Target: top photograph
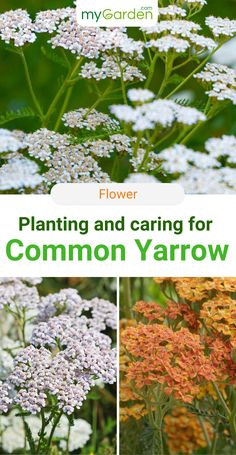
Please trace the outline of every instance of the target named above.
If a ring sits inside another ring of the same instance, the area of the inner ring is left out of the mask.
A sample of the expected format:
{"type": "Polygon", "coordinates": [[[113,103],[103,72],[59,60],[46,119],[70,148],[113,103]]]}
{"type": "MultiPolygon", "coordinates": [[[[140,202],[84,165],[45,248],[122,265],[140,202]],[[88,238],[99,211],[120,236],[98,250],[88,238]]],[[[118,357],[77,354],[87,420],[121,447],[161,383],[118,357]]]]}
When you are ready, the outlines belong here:
{"type": "Polygon", "coordinates": [[[186,194],[236,194],[236,0],[159,0],[159,11],[157,24],[149,27],[141,23],[139,27],[91,27],[78,25],[74,0],[8,0],[0,5],[0,194],[48,194],[56,183],[118,182],[142,183],[175,182],[183,186],[186,194]]]}

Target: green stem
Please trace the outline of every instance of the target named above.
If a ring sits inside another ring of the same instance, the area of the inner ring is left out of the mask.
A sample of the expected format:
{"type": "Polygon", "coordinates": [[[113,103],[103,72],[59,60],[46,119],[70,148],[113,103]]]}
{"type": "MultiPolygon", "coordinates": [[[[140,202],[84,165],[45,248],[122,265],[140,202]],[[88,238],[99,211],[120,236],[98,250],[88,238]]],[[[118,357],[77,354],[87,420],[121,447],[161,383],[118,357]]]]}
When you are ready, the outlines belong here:
{"type": "Polygon", "coordinates": [[[170,137],[175,131],[175,129],[172,129],[158,141],[153,145],[154,148],[158,147],[170,137]]]}
{"type": "Polygon", "coordinates": [[[97,432],[98,414],[98,402],[96,401],[94,401],[92,415],[92,427],[93,431],[92,432],[92,445],[93,449],[92,452],[95,453],[96,453],[97,445],[97,432]]]}
{"type": "Polygon", "coordinates": [[[223,44],[219,44],[201,63],[180,83],[175,89],[170,92],[166,98],[168,99],[170,98],[184,86],[194,75],[196,73],[204,66],[217,51],[222,45],[223,44]]]}
{"type": "Polygon", "coordinates": [[[142,132],[138,132],[138,133],[137,137],[136,142],[133,149],[133,156],[136,157],[137,155],[137,154],[141,140],[142,140],[142,132]]]}
{"type": "Polygon", "coordinates": [[[221,393],[216,383],[214,382],[212,382],[213,387],[216,393],[223,408],[228,419],[230,419],[231,415],[231,414],[230,410],[221,393]]]}
{"type": "Polygon", "coordinates": [[[165,72],[164,77],[158,92],[157,97],[160,97],[162,94],[166,86],[171,73],[172,73],[173,65],[173,57],[172,55],[169,59],[168,56],[165,65],[165,72]]]}
{"type": "Polygon", "coordinates": [[[50,452],[50,448],[53,436],[57,426],[60,420],[63,413],[64,412],[60,412],[57,416],[58,417],[55,417],[53,425],[49,436],[46,450],[45,454],[51,453],[50,452]]]}
{"type": "Polygon", "coordinates": [[[218,436],[218,425],[215,431],[213,439],[210,450],[210,455],[216,455],[216,451],[218,436]]]}
{"type": "Polygon", "coordinates": [[[88,110],[84,116],[83,118],[86,119],[87,117],[91,112],[94,109],[103,101],[106,96],[110,91],[113,85],[113,82],[111,82],[100,97],[98,98],[88,110]]]}
{"type": "Polygon", "coordinates": [[[43,119],[44,115],[40,105],[35,94],[28,66],[23,49],[22,48],[19,54],[21,57],[23,64],[26,78],[28,86],[31,96],[32,100],[37,111],[41,120],[43,119]]]}
{"type": "Polygon", "coordinates": [[[81,65],[83,58],[82,58],[75,62],[75,63],[71,69],[68,73],[56,95],[50,105],[46,114],[44,118],[43,126],[45,127],[50,119],[51,116],[56,106],[64,92],[66,88],[66,87],[70,82],[74,75],[78,70],[81,65]]]}
{"type": "Polygon", "coordinates": [[[146,89],[149,88],[149,87],[151,83],[155,72],[155,68],[157,60],[159,56],[158,53],[156,53],[153,58],[151,63],[148,77],[146,81],[145,86],[146,89]]]}
{"type": "Polygon", "coordinates": [[[229,420],[229,421],[231,433],[232,438],[235,444],[236,444],[236,425],[235,416],[232,412],[229,420]]]}
{"type": "Polygon", "coordinates": [[[202,431],[204,435],[204,437],[208,447],[209,448],[211,447],[211,443],[208,432],[207,432],[203,418],[200,415],[198,418],[202,431]]]}
{"type": "Polygon", "coordinates": [[[25,347],[26,347],[26,343],[27,345],[26,340],[25,332],[26,324],[26,319],[25,308],[23,311],[22,329],[22,340],[25,347]]]}
{"type": "Polygon", "coordinates": [[[37,444],[36,454],[39,454],[40,452],[41,446],[41,442],[44,437],[45,429],[47,424],[46,421],[43,409],[41,412],[41,416],[42,422],[41,429],[39,435],[38,446],[37,444]]]}
{"type": "Polygon", "coordinates": [[[73,89],[73,86],[72,86],[68,88],[63,104],[60,112],[56,122],[55,124],[54,131],[58,132],[57,131],[59,130],[61,122],[63,115],[65,112],[67,108],[73,89]]]}
{"type": "Polygon", "coordinates": [[[70,436],[71,432],[71,426],[69,422],[68,434],[67,434],[66,449],[66,454],[68,455],[69,453],[70,436]]]}
{"type": "Polygon", "coordinates": [[[132,316],[132,302],[131,289],[131,285],[130,278],[126,277],[128,278],[123,278],[123,292],[124,308],[128,309],[127,310],[127,316],[130,317],[132,316]]]}
{"type": "Polygon", "coordinates": [[[119,60],[117,60],[118,65],[120,70],[120,74],[121,86],[123,98],[125,104],[128,104],[128,102],[126,94],[126,90],[124,80],[123,74],[124,75],[123,69],[119,60]]]}
{"type": "Polygon", "coordinates": [[[192,59],[193,58],[189,58],[183,62],[182,63],[177,65],[173,67],[173,71],[174,71],[184,66],[189,63],[192,59]]]}

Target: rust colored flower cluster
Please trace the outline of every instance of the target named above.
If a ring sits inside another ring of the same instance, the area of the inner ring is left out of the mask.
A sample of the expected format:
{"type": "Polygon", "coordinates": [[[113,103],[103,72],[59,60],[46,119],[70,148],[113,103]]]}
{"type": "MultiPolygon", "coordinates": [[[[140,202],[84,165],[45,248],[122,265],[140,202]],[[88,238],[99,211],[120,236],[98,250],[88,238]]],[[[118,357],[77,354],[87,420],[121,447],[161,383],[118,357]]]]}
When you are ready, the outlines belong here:
{"type": "Polygon", "coordinates": [[[199,335],[193,334],[186,328],[182,328],[175,332],[170,328],[166,326],[158,324],[146,325],[140,323],[137,327],[127,328],[122,335],[122,343],[130,354],[132,358],[128,367],[127,377],[129,381],[133,381],[138,389],[158,383],[164,385],[164,390],[167,395],[172,395],[176,398],[190,404],[199,391],[200,385],[205,381],[215,380],[215,376],[211,363],[204,353],[204,346],[202,346],[199,335]]]}
{"type": "Polygon", "coordinates": [[[206,326],[220,334],[227,336],[231,338],[236,338],[236,300],[233,300],[229,295],[222,293],[218,293],[214,299],[208,300],[204,302],[200,313],[200,317],[205,321],[206,326]]]}
{"type": "Polygon", "coordinates": [[[137,313],[141,313],[144,317],[150,321],[156,321],[163,322],[167,319],[174,321],[185,321],[187,325],[193,329],[197,329],[199,325],[197,314],[186,304],[173,302],[174,301],[168,301],[164,307],[155,302],[149,302],[139,301],[134,305],[134,309],[137,313]]]}
{"type": "Polygon", "coordinates": [[[212,296],[211,293],[215,291],[231,293],[236,291],[236,278],[154,278],[156,283],[165,285],[169,282],[174,284],[177,293],[180,298],[188,300],[192,302],[197,302],[212,296]]]}
{"type": "Polygon", "coordinates": [[[146,302],[141,300],[134,304],[132,311],[136,318],[130,323],[122,324],[121,339],[122,353],[121,400],[125,405],[121,411],[121,421],[128,421],[129,417],[139,420],[139,427],[151,426],[159,445],[155,453],[164,453],[160,445],[163,439],[168,446],[170,454],[192,454],[200,450],[204,453],[220,453],[217,445],[219,424],[222,428],[222,439],[225,445],[233,446],[236,442],[235,394],[236,376],[236,278],[154,278],[155,282],[159,285],[156,294],[160,297],[155,301],[146,302]]]}
{"type": "MultiPolygon", "coordinates": [[[[207,447],[207,442],[200,424],[198,418],[189,412],[183,407],[178,407],[173,410],[171,414],[165,417],[165,431],[167,435],[168,439],[168,445],[171,453],[192,454],[196,450],[207,447]]],[[[210,441],[213,437],[213,429],[210,423],[204,420],[205,431],[207,432],[210,441]]]]}

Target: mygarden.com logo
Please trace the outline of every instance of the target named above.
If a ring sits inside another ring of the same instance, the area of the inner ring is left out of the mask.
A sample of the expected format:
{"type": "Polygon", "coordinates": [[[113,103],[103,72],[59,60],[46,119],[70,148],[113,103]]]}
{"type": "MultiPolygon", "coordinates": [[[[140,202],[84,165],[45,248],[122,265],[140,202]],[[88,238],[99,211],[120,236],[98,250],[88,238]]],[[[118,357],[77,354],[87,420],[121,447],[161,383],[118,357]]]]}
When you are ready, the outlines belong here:
{"type": "Polygon", "coordinates": [[[140,26],[154,26],[157,22],[158,9],[157,6],[157,0],[113,0],[111,3],[111,0],[78,0],[77,5],[77,18],[79,25],[83,26],[120,27],[125,26],[129,27],[140,26]]]}

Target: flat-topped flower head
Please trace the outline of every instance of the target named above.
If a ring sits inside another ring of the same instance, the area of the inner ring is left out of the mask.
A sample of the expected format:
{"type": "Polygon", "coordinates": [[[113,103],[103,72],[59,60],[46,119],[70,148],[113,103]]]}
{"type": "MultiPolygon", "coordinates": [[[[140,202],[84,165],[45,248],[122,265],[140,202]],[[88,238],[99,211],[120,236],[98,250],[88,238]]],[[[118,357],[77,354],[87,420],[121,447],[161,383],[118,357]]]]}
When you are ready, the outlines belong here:
{"type": "Polygon", "coordinates": [[[186,4],[192,6],[190,5],[197,6],[203,6],[207,4],[207,0],[185,0],[185,2],[186,4]]]}
{"type": "Polygon", "coordinates": [[[126,61],[122,61],[118,63],[110,56],[105,55],[101,65],[99,65],[94,62],[88,62],[84,64],[81,68],[80,74],[83,79],[94,79],[98,81],[109,79],[114,80],[119,79],[122,77],[125,82],[136,80],[145,80],[146,76],[140,71],[138,67],[130,64],[126,61]]]}
{"type": "Polygon", "coordinates": [[[92,428],[90,424],[86,420],[82,419],[74,419],[73,426],[70,426],[68,418],[66,416],[62,416],[54,434],[55,438],[59,438],[59,445],[65,452],[68,446],[70,453],[80,448],[83,448],[89,440],[92,433],[92,428]],[[67,442],[68,435],[69,433],[69,439],[67,442]]]}
{"type": "Polygon", "coordinates": [[[111,131],[114,130],[119,129],[119,122],[111,118],[107,115],[94,109],[90,110],[91,109],[84,109],[82,108],[77,110],[66,113],[63,117],[63,122],[67,127],[73,128],[86,129],[90,131],[95,131],[99,127],[101,127],[111,131]]]}
{"type": "Polygon", "coordinates": [[[25,146],[24,139],[25,135],[23,132],[19,131],[12,131],[5,129],[0,129],[0,153],[11,152],[16,152],[24,148],[25,146]]]}
{"type": "Polygon", "coordinates": [[[229,136],[225,135],[220,138],[211,138],[205,143],[205,147],[208,152],[209,152],[211,156],[216,158],[227,157],[227,160],[229,163],[236,164],[236,137],[234,136],[229,136]]]}
{"type": "MultiPolygon", "coordinates": [[[[48,405],[49,396],[54,396],[57,401],[57,405],[64,413],[69,415],[81,407],[96,378],[100,379],[102,382],[111,384],[115,382],[116,374],[116,352],[111,346],[112,341],[110,337],[99,332],[108,326],[114,326],[113,316],[114,310],[111,303],[97,299],[90,301],[82,301],[75,290],[68,290],[68,296],[63,300],[64,294],[56,294],[54,306],[59,308],[57,302],[61,299],[61,309],[63,302],[72,302],[67,314],[51,317],[51,310],[47,316],[48,320],[44,322],[37,322],[33,331],[30,345],[18,352],[14,360],[13,369],[8,378],[8,383],[13,392],[13,403],[32,414],[37,414],[48,405]],[[91,310],[92,318],[80,315],[79,306],[86,311],[91,310]]],[[[54,307],[48,303],[44,302],[44,312],[54,307]]]]}
{"type": "Polygon", "coordinates": [[[189,33],[188,38],[189,42],[193,45],[196,50],[202,50],[211,52],[212,50],[216,48],[217,44],[216,43],[213,39],[194,33],[189,33]]]}
{"type": "Polygon", "coordinates": [[[134,131],[143,131],[147,129],[153,129],[156,125],[160,125],[163,127],[171,126],[175,122],[187,125],[192,125],[201,120],[205,120],[206,119],[205,115],[196,109],[182,106],[170,100],[163,100],[155,100],[149,103],[145,103],[140,106],[133,107],[125,105],[114,105],[110,107],[111,111],[120,121],[124,121],[126,123],[131,123],[134,131]]]}
{"type": "Polygon", "coordinates": [[[187,328],[182,328],[175,332],[167,326],[154,323],[147,325],[141,323],[134,327],[127,328],[122,334],[121,341],[131,358],[128,368],[127,377],[128,381],[133,381],[137,389],[141,389],[146,386],[151,386],[157,383],[163,384],[165,393],[183,401],[187,403],[191,403],[198,392],[200,384],[205,380],[214,380],[215,375],[210,360],[204,355],[204,347],[201,343],[200,335],[192,334],[187,328]]]}
{"type": "Polygon", "coordinates": [[[41,11],[37,13],[35,19],[34,24],[34,28],[36,32],[37,32],[44,33],[42,32],[52,33],[56,31],[58,26],[62,20],[66,19],[70,17],[75,14],[75,9],[73,8],[67,7],[69,8],[63,8],[52,10],[41,11]]]}
{"type": "Polygon", "coordinates": [[[168,5],[170,6],[160,8],[158,9],[158,13],[159,17],[171,18],[174,17],[174,18],[179,16],[180,17],[185,17],[187,14],[186,10],[182,8],[175,5],[168,5]]]}
{"type": "Polygon", "coordinates": [[[143,89],[139,88],[137,89],[129,89],[127,93],[127,96],[129,100],[133,103],[143,103],[149,101],[151,101],[154,97],[155,99],[155,94],[151,91],[147,89],[143,89]]]}
{"type": "Polygon", "coordinates": [[[27,43],[32,43],[36,40],[36,36],[34,32],[34,26],[32,21],[27,11],[22,9],[17,9],[8,11],[0,15],[0,37],[4,42],[8,44],[12,44],[17,47],[23,46],[27,43]]]}
{"type": "Polygon", "coordinates": [[[152,39],[148,42],[146,46],[156,48],[161,53],[166,53],[170,51],[174,51],[178,53],[185,53],[190,46],[189,42],[186,40],[179,38],[177,38],[171,35],[166,35],[158,39],[152,39]]]}
{"type": "Polygon", "coordinates": [[[69,135],[56,133],[56,132],[48,130],[47,128],[42,128],[32,133],[27,134],[25,138],[25,143],[27,147],[29,155],[43,161],[49,162],[53,154],[56,150],[60,150],[70,145],[71,141],[69,135]]]}
{"type": "Polygon", "coordinates": [[[219,17],[210,16],[206,18],[206,25],[210,28],[212,32],[215,37],[223,37],[227,36],[231,37],[235,35],[236,35],[236,20],[231,20],[227,18],[223,18],[219,17]]]}
{"type": "MultiPolygon", "coordinates": [[[[118,54],[123,53],[125,58],[131,58],[136,60],[140,60],[144,58],[143,56],[144,42],[140,40],[136,40],[128,36],[126,28],[117,27],[112,28],[101,29],[101,42],[103,46],[104,51],[112,51],[118,54]]],[[[104,55],[101,57],[104,58],[104,55]]]]}
{"type": "Polygon", "coordinates": [[[24,283],[24,281],[20,279],[5,279],[0,285],[0,309],[6,307],[12,310],[18,309],[19,311],[23,309],[27,310],[37,308],[39,301],[39,295],[36,287],[34,286],[30,287],[24,283]]]}
{"type": "Polygon", "coordinates": [[[200,30],[201,30],[201,26],[198,24],[192,21],[185,20],[179,19],[180,20],[175,19],[177,20],[163,20],[161,21],[156,25],[152,27],[146,28],[148,27],[142,27],[141,30],[145,32],[147,35],[158,34],[165,32],[169,32],[172,35],[178,35],[181,37],[188,37],[189,32],[196,32],[200,30]]]}
{"type": "Polygon", "coordinates": [[[80,27],[77,22],[75,14],[63,21],[59,24],[57,28],[56,33],[49,41],[53,48],[62,48],[69,51],[74,54],[75,54],[76,58],[80,58],[82,56],[89,58],[99,58],[100,52],[104,50],[105,44],[102,39],[101,33],[101,29],[97,28],[92,28],[80,27]]]}
{"type": "Polygon", "coordinates": [[[236,104],[236,73],[234,69],[230,68],[225,65],[218,64],[208,63],[204,69],[199,73],[195,74],[195,78],[201,81],[208,87],[211,89],[206,91],[209,97],[215,99],[219,101],[230,101],[234,104],[236,104]]]}
{"type": "Polygon", "coordinates": [[[132,173],[126,178],[124,182],[127,183],[159,183],[157,178],[156,178],[152,175],[150,175],[146,173],[142,173],[136,172],[138,173],[132,173]]]}
{"type": "Polygon", "coordinates": [[[165,171],[169,173],[185,173],[189,171],[193,166],[204,169],[215,167],[219,167],[220,165],[216,158],[205,153],[201,153],[192,149],[190,149],[183,145],[175,145],[164,150],[158,154],[159,158],[163,161],[162,166],[165,171]]]}
{"type": "Polygon", "coordinates": [[[9,159],[8,163],[3,165],[0,170],[0,190],[9,190],[11,189],[16,190],[20,190],[26,188],[30,188],[34,189],[43,181],[43,177],[39,173],[39,169],[38,165],[34,162],[26,158],[22,157],[9,159]]]}
{"type": "Polygon", "coordinates": [[[180,177],[176,182],[183,186],[187,194],[235,194],[236,188],[236,169],[227,168],[213,169],[203,169],[193,168],[184,175],[185,176],[180,177]]]}

